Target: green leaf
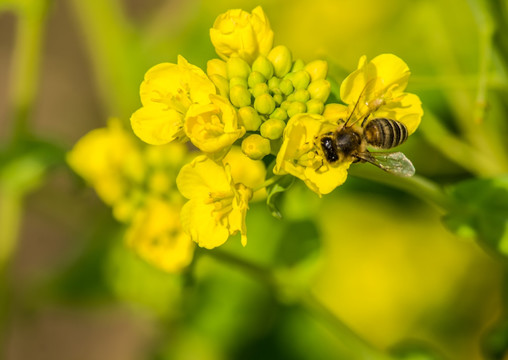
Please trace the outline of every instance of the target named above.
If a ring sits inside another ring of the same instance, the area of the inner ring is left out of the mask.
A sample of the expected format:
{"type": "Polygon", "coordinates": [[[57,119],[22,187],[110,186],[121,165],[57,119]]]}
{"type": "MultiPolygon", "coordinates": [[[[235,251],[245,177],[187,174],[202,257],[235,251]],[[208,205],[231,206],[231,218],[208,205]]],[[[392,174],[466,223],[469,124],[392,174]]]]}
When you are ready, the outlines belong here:
{"type": "Polygon", "coordinates": [[[274,217],[281,219],[282,215],[278,208],[278,201],[281,194],[289,189],[294,182],[295,178],[290,175],[286,175],[281,177],[278,181],[271,185],[267,187],[267,205],[269,210],[274,217]]]}
{"type": "Polygon", "coordinates": [[[477,179],[465,181],[451,188],[449,192],[454,202],[452,209],[449,214],[444,217],[444,223],[453,231],[461,236],[470,237],[474,237],[483,244],[506,257],[508,256],[508,174],[500,177],[491,179],[477,179]]]}

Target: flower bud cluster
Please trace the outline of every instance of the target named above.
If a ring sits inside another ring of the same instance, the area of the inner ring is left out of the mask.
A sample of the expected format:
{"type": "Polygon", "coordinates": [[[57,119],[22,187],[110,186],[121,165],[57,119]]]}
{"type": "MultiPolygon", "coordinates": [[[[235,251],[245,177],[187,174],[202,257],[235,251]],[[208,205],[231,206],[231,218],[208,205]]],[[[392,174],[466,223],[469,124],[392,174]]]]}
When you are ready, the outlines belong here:
{"type": "Polygon", "coordinates": [[[260,159],[271,153],[276,153],[278,141],[282,137],[287,121],[293,116],[301,113],[322,114],[324,109],[324,105],[330,93],[330,83],[326,80],[327,70],[327,61],[317,60],[306,64],[300,59],[294,60],[290,51],[286,46],[279,45],[271,49],[267,56],[261,54],[250,64],[238,56],[232,56],[225,61],[214,59],[208,62],[207,73],[221,95],[228,98],[233,106],[237,109],[239,125],[243,126],[248,133],[242,142],[242,151],[252,159],[260,159]]]}

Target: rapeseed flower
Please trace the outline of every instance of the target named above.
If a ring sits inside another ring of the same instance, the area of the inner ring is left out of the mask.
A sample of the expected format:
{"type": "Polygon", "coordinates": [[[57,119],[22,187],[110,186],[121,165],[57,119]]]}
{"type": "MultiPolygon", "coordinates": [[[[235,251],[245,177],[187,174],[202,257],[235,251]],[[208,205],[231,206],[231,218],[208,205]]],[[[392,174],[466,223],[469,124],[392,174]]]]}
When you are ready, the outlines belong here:
{"type": "Polygon", "coordinates": [[[267,55],[272,47],[274,35],[267,17],[261,7],[258,6],[249,13],[240,9],[229,10],[225,13],[218,16],[210,30],[210,37],[217,53],[222,59],[226,60],[233,56],[238,56],[250,64],[256,59],[258,55],[267,55]]]}
{"type": "Polygon", "coordinates": [[[149,144],[158,145],[164,144],[177,139],[185,139],[184,120],[188,109],[194,104],[209,104],[211,101],[209,96],[216,93],[215,86],[201,69],[187,62],[183,57],[179,55],[177,64],[169,63],[159,64],[148,70],[140,87],[140,98],[143,106],[132,115],[131,120],[132,129],[137,136],[149,144]]]}
{"type": "Polygon", "coordinates": [[[243,184],[235,181],[232,176],[231,166],[217,163],[205,156],[199,156],[190,163],[182,167],[176,181],[181,194],[189,200],[182,208],[181,219],[184,231],[201,247],[211,249],[221,245],[231,236],[240,232],[242,244],[246,245],[247,240],[245,220],[249,202],[253,194],[252,189],[243,184]]]}

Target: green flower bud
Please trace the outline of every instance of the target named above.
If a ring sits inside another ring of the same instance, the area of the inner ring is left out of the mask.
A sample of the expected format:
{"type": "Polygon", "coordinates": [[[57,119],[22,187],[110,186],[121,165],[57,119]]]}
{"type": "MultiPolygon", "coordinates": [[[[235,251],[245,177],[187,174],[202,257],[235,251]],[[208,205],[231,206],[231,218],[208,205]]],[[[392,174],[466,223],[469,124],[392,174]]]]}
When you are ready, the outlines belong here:
{"type": "Polygon", "coordinates": [[[252,134],[245,138],[242,142],[241,146],[242,152],[250,158],[254,160],[259,160],[270,153],[270,140],[261,136],[257,134],[252,134]]]}
{"type": "Polygon", "coordinates": [[[256,71],[254,71],[250,73],[248,77],[248,84],[250,88],[252,88],[256,85],[260,83],[265,83],[266,80],[264,76],[260,73],[256,71]]]}
{"type": "Polygon", "coordinates": [[[307,111],[308,113],[317,114],[322,114],[324,110],[324,103],[321,101],[316,99],[312,99],[306,102],[307,111]]]}
{"type": "Polygon", "coordinates": [[[297,89],[306,89],[308,86],[310,82],[310,76],[306,71],[302,70],[295,73],[291,80],[296,90],[297,89]]]}
{"type": "Polygon", "coordinates": [[[283,120],[278,119],[274,118],[271,118],[263,123],[260,128],[260,132],[262,136],[268,139],[273,140],[277,139],[281,137],[286,124],[283,120]]]}
{"type": "Polygon", "coordinates": [[[238,77],[234,77],[229,79],[229,87],[231,88],[237,85],[243,86],[243,87],[247,88],[248,86],[247,79],[245,78],[238,77]]]}
{"type": "Polygon", "coordinates": [[[231,102],[234,106],[239,107],[249,106],[251,103],[251,95],[249,91],[248,91],[246,87],[240,85],[236,85],[230,88],[230,94],[229,99],[230,97],[231,102]]]}
{"type": "Polygon", "coordinates": [[[282,77],[287,74],[290,70],[292,65],[292,58],[290,50],[285,46],[280,45],[273,48],[268,55],[268,59],[272,62],[274,68],[274,72],[277,77],[282,77]]]}
{"type": "Polygon", "coordinates": [[[280,94],[275,93],[273,96],[273,98],[276,104],[279,105],[281,104],[283,100],[283,96],[280,94]]]}
{"type": "Polygon", "coordinates": [[[312,99],[316,99],[322,101],[322,102],[326,102],[330,93],[330,88],[331,88],[330,84],[327,80],[323,79],[318,79],[320,80],[312,81],[307,89],[312,99]]]}
{"type": "Polygon", "coordinates": [[[311,81],[314,81],[326,78],[328,69],[328,65],[326,61],[322,60],[316,60],[307,64],[304,68],[306,72],[308,72],[311,78],[311,81]]]}
{"type": "Polygon", "coordinates": [[[306,105],[303,103],[297,101],[293,101],[287,110],[288,117],[290,118],[295,115],[300,113],[304,113],[306,110],[306,105]]]}
{"type": "Polygon", "coordinates": [[[304,61],[300,59],[298,59],[294,61],[291,72],[297,72],[303,69],[304,69],[305,65],[304,61]]]}
{"type": "Polygon", "coordinates": [[[208,76],[212,82],[213,82],[217,89],[220,95],[225,96],[223,97],[228,97],[229,91],[229,87],[228,80],[220,75],[216,74],[208,76]]]}
{"type": "Polygon", "coordinates": [[[268,84],[269,89],[278,89],[281,81],[280,79],[276,77],[273,77],[269,79],[268,84]]]}
{"type": "Polygon", "coordinates": [[[310,95],[308,91],[304,89],[301,89],[294,92],[294,100],[300,102],[304,103],[308,101],[310,99],[310,95]]]}
{"type": "Polygon", "coordinates": [[[283,101],[280,105],[280,108],[284,110],[287,110],[291,104],[291,101],[287,100],[283,101]]]}
{"type": "Polygon", "coordinates": [[[272,64],[265,56],[261,55],[253,62],[252,66],[252,70],[260,73],[266,78],[264,79],[268,79],[272,78],[274,70],[272,64]]]}
{"type": "Polygon", "coordinates": [[[238,117],[240,125],[243,125],[247,131],[254,131],[258,130],[260,125],[261,125],[262,119],[254,108],[250,106],[242,107],[238,110],[238,117]]]}
{"type": "Polygon", "coordinates": [[[285,79],[280,82],[279,88],[282,92],[283,94],[287,96],[291,94],[294,90],[294,88],[292,83],[289,79],[285,79]]]}
{"type": "Polygon", "coordinates": [[[254,102],[254,107],[260,114],[264,114],[267,115],[273,112],[275,108],[275,102],[273,98],[268,94],[262,94],[256,98],[254,102]]]}
{"type": "Polygon", "coordinates": [[[288,116],[286,110],[283,109],[279,107],[280,108],[275,109],[274,112],[273,111],[271,115],[270,113],[270,118],[278,119],[283,121],[287,120],[288,116]]]}
{"type": "Polygon", "coordinates": [[[290,101],[291,102],[295,101],[295,97],[294,93],[292,93],[288,96],[287,96],[286,100],[290,101]]]}
{"type": "Polygon", "coordinates": [[[258,83],[260,84],[256,84],[251,90],[252,95],[257,98],[259,96],[263,94],[268,94],[269,91],[268,86],[266,83],[258,83]]]}
{"type": "Polygon", "coordinates": [[[241,58],[236,56],[235,56],[228,59],[226,65],[227,75],[229,79],[231,79],[235,77],[240,77],[246,79],[251,71],[249,66],[247,62],[241,58]]]}

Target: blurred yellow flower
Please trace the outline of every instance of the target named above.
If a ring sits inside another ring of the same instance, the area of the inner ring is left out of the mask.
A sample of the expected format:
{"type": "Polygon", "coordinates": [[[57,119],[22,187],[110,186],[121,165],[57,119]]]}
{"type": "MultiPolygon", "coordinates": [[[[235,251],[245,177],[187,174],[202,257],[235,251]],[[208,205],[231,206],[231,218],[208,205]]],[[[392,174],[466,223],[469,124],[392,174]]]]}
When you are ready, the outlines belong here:
{"type": "Polygon", "coordinates": [[[420,100],[416,94],[404,93],[410,74],[410,70],[405,62],[393,54],[382,54],[367,63],[366,56],[360,58],[358,69],[349,75],[341,84],[340,95],[343,102],[349,105],[349,110],[352,114],[352,121],[363,121],[364,117],[369,116],[368,121],[375,118],[387,118],[401,122],[406,126],[409,134],[413,133],[420,123],[423,113],[420,100]]]}
{"type": "Polygon", "coordinates": [[[134,218],[127,232],[126,237],[127,244],[133,248],[144,260],[161,269],[168,272],[177,272],[189,265],[193,258],[194,244],[189,237],[183,230],[180,223],[180,207],[161,200],[161,199],[154,198],[149,200],[143,210],[138,212],[134,218]]]}
{"type": "Polygon", "coordinates": [[[213,26],[210,30],[210,37],[217,53],[222,59],[226,60],[233,56],[238,56],[246,61],[250,64],[256,59],[258,55],[267,55],[271,49],[273,44],[273,32],[270,26],[269,21],[261,7],[259,6],[252,10],[252,15],[240,9],[229,10],[225,13],[218,16],[215,21],[213,26]]]}
{"type": "Polygon", "coordinates": [[[199,246],[210,249],[222,245],[230,236],[240,232],[242,244],[246,246],[247,241],[245,219],[249,201],[252,197],[252,190],[243,184],[234,182],[229,166],[222,166],[205,156],[199,156],[190,163],[182,167],[176,182],[181,194],[189,200],[182,208],[181,217],[182,227],[199,246]]]}
{"type": "Polygon", "coordinates": [[[339,162],[331,164],[326,161],[317,140],[323,134],[336,130],[337,124],[326,121],[324,117],[320,115],[303,113],[293,116],[289,121],[284,132],[283,143],[277,155],[274,173],[279,175],[290,174],[303,180],[310,189],[319,195],[327,194],[345,181],[347,176],[347,170],[352,162],[339,162]]]}
{"type": "Polygon", "coordinates": [[[183,57],[179,55],[177,64],[167,63],[158,64],[147,71],[140,88],[141,101],[143,106],[132,115],[131,120],[132,129],[137,136],[147,143],[157,145],[164,144],[176,139],[184,139],[185,135],[183,128],[185,115],[192,104],[210,104],[209,95],[216,92],[214,85],[202,70],[186,61],[183,57]]]}
{"type": "Polygon", "coordinates": [[[205,153],[220,153],[224,154],[234,142],[245,134],[245,128],[239,125],[237,114],[235,109],[226,98],[216,95],[210,95],[211,104],[196,104],[191,106],[188,111],[185,120],[185,132],[195,146],[205,153]]]}
{"type": "Polygon", "coordinates": [[[135,139],[126,132],[118,119],[110,119],[107,127],[93,130],[81,138],[67,155],[67,161],[73,170],[94,187],[100,198],[107,204],[111,206],[126,196],[130,183],[141,183],[145,176],[145,166],[135,139]]]}

